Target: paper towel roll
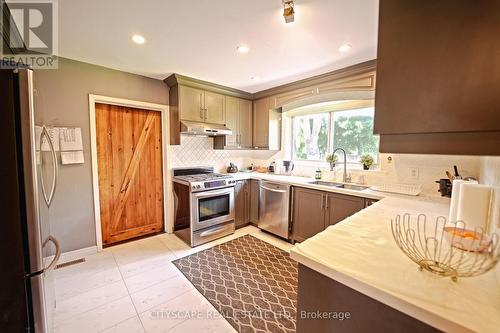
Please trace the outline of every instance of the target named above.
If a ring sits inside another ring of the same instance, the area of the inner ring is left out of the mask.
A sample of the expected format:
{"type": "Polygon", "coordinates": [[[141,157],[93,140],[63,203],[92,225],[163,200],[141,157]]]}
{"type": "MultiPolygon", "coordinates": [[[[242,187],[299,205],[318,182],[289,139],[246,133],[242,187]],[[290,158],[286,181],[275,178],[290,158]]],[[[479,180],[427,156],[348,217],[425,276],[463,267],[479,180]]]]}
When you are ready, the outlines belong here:
{"type": "Polygon", "coordinates": [[[473,184],[477,184],[478,182],[474,180],[467,181],[460,179],[456,179],[454,180],[453,181],[453,186],[451,198],[450,209],[449,217],[448,221],[452,222],[456,222],[457,218],[458,209],[458,205],[461,189],[462,184],[465,183],[473,184]]]}
{"type": "Polygon", "coordinates": [[[467,230],[468,229],[474,230],[475,227],[482,227],[485,231],[488,225],[490,208],[492,193],[492,187],[485,185],[465,183],[460,183],[460,193],[458,201],[457,220],[465,222],[467,230]]]}

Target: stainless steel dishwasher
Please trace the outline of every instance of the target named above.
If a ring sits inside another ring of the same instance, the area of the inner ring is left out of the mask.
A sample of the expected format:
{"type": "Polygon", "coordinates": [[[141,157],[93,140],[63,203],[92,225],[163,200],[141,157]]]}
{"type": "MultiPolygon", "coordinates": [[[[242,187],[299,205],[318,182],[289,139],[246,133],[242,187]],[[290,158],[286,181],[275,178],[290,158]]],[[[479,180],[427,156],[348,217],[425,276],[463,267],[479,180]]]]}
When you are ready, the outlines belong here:
{"type": "Polygon", "coordinates": [[[286,239],[289,239],[289,217],[290,195],[290,185],[279,184],[267,181],[260,181],[259,200],[259,218],[258,227],[264,230],[286,239]]]}

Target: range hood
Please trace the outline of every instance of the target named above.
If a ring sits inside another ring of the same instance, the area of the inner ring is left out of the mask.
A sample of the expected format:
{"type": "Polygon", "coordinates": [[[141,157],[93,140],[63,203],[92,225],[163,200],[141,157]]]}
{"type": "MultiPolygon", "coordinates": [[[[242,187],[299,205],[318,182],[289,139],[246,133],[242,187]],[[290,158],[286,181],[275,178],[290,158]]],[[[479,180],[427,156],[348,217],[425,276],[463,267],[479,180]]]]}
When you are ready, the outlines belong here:
{"type": "Polygon", "coordinates": [[[182,120],[180,127],[180,134],[192,135],[215,136],[232,135],[232,130],[223,125],[217,124],[204,123],[200,122],[186,121],[182,120]]]}

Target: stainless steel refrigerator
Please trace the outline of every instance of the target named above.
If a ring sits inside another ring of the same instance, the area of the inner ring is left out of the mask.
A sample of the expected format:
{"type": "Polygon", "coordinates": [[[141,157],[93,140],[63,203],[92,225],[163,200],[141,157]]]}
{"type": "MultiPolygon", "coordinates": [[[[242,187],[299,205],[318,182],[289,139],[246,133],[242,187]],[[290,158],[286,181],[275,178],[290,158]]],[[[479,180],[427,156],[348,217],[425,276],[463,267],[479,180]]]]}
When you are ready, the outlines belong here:
{"type": "Polygon", "coordinates": [[[35,112],[33,104],[33,71],[21,68],[12,70],[0,69],[0,118],[2,129],[0,133],[0,168],[1,184],[0,201],[2,206],[0,225],[0,250],[2,254],[0,261],[0,332],[51,332],[53,312],[55,308],[55,295],[53,271],[60,255],[60,247],[58,241],[51,235],[49,215],[51,204],[56,193],[57,181],[57,158],[48,129],[41,125],[35,128],[35,112]]]}

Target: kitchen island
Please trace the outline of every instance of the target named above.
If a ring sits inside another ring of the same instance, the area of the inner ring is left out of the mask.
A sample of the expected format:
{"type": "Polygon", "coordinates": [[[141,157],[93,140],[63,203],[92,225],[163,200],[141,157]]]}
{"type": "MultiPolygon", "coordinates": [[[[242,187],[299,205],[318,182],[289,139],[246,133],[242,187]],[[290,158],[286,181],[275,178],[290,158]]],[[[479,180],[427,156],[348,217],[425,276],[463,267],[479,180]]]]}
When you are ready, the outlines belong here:
{"type": "Polygon", "coordinates": [[[392,236],[390,222],[397,214],[407,213],[414,214],[424,213],[432,223],[437,216],[448,216],[449,204],[438,199],[434,200],[408,199],[388,196],[382,200],[292,248],[291,257],[299,263],[299,284],[297,332],[305,332],[302,327],[314,328],[316,332],[337,330],[351,332],[361,332],[369,326],[374,333],[383,327],[392,327],[394,332],[401,330],[420,332],[498,332],[500,328],[500,266],[481,276],[469,278],[459,278],[457,282],[425,271],[419,271],[417,266],[398,248],[392,236]],[[318,319],[317,315],[301,318],[301,307],[307,311],[312,309],[349,312],[350,318],[345,318],[345,313],[341,314],[343,319],[318,319]],[[325,309],[325,305],[331,305],[343,299],[347,301],[344,306],[325,309]]]}

